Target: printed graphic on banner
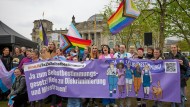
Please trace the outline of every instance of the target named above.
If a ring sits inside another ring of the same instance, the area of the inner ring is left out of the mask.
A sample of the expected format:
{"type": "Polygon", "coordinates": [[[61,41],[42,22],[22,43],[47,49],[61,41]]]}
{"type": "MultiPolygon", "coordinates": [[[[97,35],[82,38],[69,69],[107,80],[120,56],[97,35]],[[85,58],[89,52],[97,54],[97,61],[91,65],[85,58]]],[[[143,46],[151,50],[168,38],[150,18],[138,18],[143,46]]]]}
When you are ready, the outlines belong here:
{"type": "Polygon", "coordinates": [[[34,63],[26,64],[24,67],[28,92],[29,100],[32,101],[43,99],[50,95],[55,94],[65,97],[86,98],[117,98],[134,97],[169,102],[180,102],[180,84],[179,65],[177,61],[175,60],[155,61],[131,59],[118,59],[116,60],[110,59],[106,60],[100,60],[88,61],[83,63],[79,62],[63,61],[45,61],[34,63]],[[176,68],[170,68],[175,64],[176,68]],[[170,72],[175,72],[177,73],[167,73],[170,72]]]}

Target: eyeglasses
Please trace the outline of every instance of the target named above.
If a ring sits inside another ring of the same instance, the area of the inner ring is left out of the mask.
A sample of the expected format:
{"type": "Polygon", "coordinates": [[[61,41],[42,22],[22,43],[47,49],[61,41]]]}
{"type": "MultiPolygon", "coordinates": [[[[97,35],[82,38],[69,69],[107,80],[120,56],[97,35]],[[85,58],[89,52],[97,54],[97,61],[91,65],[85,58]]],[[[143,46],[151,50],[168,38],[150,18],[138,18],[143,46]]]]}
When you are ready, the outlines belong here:
{"type": "Polygon", "coordinates": [[[98,48],[94,48],[92,49],[96,49],[98,48]]]}

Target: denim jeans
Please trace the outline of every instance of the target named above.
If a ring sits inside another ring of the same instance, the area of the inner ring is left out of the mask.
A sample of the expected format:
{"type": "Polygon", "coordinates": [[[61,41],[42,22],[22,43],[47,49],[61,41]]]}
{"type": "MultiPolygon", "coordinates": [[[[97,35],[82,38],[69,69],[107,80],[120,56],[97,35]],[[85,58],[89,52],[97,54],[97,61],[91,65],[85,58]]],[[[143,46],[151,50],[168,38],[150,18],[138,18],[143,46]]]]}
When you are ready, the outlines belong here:
{"type": "Polygon", "coordinates": [[[67,107],[81,107],[81,102],[80,98],[68,98],[68,102],[67,107]]]}
{"type": "Polygon", "coordinates": [[[180,94],[181,92],[181,103],[173,103],[172,102],[171,107],[178,107],[176,106],[181,107],[185,107],[185,100],[184,87],[181,87],[180,94]]]}

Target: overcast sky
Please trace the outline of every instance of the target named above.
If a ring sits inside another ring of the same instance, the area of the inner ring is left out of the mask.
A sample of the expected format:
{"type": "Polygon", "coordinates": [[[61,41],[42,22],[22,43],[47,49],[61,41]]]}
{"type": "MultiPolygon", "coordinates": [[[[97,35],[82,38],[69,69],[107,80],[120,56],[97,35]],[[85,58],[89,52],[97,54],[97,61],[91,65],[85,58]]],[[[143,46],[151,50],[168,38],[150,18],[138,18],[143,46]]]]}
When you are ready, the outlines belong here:
{"type": "Polygon", "coordinates": [[[53,29],[57,28],[58,29],[62,28],[63,29],[64,29],[70,25],[72,17],[74,14],[76,22],[80,22],[85,21],[91,16],[95,14],[97,14],[103,11],[104,6],[108,4],[110,0],[0,0],[0,20],[19,33],[28,38],[31,39],[31,37],[30,33],[32,32],[33,24],[34,20],[43,19],[42,15],[44,11],[45,14],[43,18],[53,22],[54,26],[53,25],[53,29]]]}

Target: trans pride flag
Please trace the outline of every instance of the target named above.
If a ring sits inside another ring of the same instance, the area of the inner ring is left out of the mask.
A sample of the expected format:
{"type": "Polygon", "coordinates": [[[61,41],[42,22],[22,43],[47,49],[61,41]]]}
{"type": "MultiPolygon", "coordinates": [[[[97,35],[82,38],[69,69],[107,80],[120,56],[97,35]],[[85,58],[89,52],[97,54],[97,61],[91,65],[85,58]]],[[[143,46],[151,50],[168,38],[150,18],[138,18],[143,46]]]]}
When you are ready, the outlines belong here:
{"type": "Polygon", "coordinates": [[[111,33],[114,35],[118,33],[124,28],[128,26],[138,17],[140,13],[137,9],[137,8],[133,2],[131,1],[133,0],[123,0],[120,4],[116,12],[109,18],[108,23],[109,28],[111,33]]]}
{"type": "Polygon", "coordinates": [[[77,38],[82,39],[82,37],[79,33],[75,26],[74,26],[72,22],[70,26],[69,27],[69,31],[68,29],[67,35],[77,38]]]}
{"type": "Polygon", "coordinates": [[[0,59],[0,90],[2,90],[2,92],[5,92],[10,89],[15,79],[15,77],[14,72],[15,68],[11,69],[13,70],[7,71],[4,65],[0,59]]]}

